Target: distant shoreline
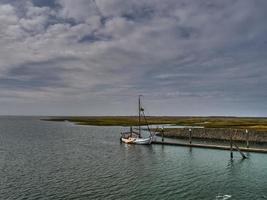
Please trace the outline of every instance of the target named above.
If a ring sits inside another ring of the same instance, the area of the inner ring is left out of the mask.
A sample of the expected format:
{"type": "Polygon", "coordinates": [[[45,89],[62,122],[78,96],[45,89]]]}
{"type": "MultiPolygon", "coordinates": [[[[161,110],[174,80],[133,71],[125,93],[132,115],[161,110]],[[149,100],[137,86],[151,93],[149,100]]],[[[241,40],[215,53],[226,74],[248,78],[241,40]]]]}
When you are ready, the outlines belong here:
{"type": "MultiPolygon", "coordinates": [[[[267,143],[267,118],[260,118],[238,117],[185,117],[163,116],[148,116],[147,120],[150,125],[161,124],[163,125],[166,124],[184,126],[201,126],[204,128],[192,128],[192,138],[198,139],[209,140],[216,140],[227,141],[230,137],[230,133],[234,134],[233,135],[233,140],[238,141],[245,141],[247,136],[244,129],[248,129],[249,133],[249,139],[251,142],[262,143],[267,143]]],[[[102,117],[98,116],[96,117],[51,117],[41,120],[60,122],[68,121],[80,125],[108,126],[138,126],[138,116],[104,116],[102,117]]],[[[164,130],[164,137],[186,139],[184,138],[188,138],[188,128],[169,128],[164,130]]],[[[143,126],[146,123],[141,122],[143,126]]]]}
{"type": "MultiPolygon", "coordinates": [[[[186,126],[202,126],[205,128],[227,128],[242,129],[265,130],[267,131],[267,118],[242,117],[196,117],[164,116],[148,116],[147,120],[149,124],[168,124],[186,126]]],[[[96,116],[88,117],[84,116],[80,117],[62,117],[50,117],[44,118],[41,120],[52,121],[69,121],[81,125],[86,125],[107,126],[138,126],[138,116],[96,116]]],[[[141,121],[142,124],[145,124],[145,121],[141,121]]]]}

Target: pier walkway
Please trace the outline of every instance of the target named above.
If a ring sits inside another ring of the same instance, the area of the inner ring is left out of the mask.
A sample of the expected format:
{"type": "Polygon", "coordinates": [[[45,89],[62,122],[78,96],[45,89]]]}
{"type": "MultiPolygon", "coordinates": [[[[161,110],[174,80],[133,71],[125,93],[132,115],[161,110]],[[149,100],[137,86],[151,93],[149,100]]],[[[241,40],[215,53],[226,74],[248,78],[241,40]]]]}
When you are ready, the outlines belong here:
{"type": "MultiPolygon", "coordinates": [[[[153,141],[152,144],[163,145],[181,146],[188,147],[203,148],[212,149],[227,150],[231,150],[231,147],[229,146],[218,145],[204,144],[197,144],[183,143],[171,142],[153,141]]],[[[239,147],[240,150],[244,152],[248,152],[263,153],[267,153],[267,149],[253,148],[251,148],[239,147]]],[[[238,151],[239,150],[235,147],[232,147],[234,151],[238,151]]]]}

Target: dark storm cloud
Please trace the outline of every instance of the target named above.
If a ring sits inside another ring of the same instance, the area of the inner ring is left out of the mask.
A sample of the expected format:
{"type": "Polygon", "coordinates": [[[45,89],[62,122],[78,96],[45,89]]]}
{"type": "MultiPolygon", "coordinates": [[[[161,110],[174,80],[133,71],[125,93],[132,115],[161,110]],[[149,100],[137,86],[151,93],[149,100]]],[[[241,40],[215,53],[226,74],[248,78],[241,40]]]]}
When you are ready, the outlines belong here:
{"type": "Polygon", "coordinates": [[[61,76],[66,73],[70,73],[78,70],[68,69],[62,67],[62,63],[75,60],[75,58],[68,57],[70,58],[56,58],[56,59],[37,62],[24,63],[20,65],[12,67],[11,69],[6,72],[4,77],[0,79],[0,87],[4,89],[20,89],[35,90],[39,90],[43,88],[54,87],[54,88],[61,87],[68,87],[68,84],[64,81],[64,77],[61,76]]]}
{"type": "Polygon", "coordinates": [[[229,114],[244,115],[264,115],[267,110],[265,104],[267,79],[266,42],[267,28],[266,24],[267,12],[267,1],[233,0],[222,1],[206,0],[169,0],[165,1],[153,0],[128,1],[122,0],[34,0],[8,1],[0,0],[0,85],[1,99],[7,99],[2,96],[11,96],[18,105],[25,98],[30,99],[37,104],[43,100],[48,106],[51,99],[61,104],[79,100],[81,104],[76,104],[77,113],[82,109],[78,106],[90,102],[87,112],[94,110],[101,114],[119,112],[113,105],[127,106],[131,100],[141,93],[146,95],[156,114],[200,114],[225,115],[229,114]],[[158,109],[159,103],[167,105],[163,113],[158,109]],[[110,105],[109,109],[102,109],[103,104],[110,105]],[[192,108],[192,105],[199,105],[200,109],[192,108]],[[41,89],[43,93],[36,92],[41,89]],[[171,107],[181,108],[176,110],[171,107]]]}
{"type": "Polygon", "coordinates": [[[92,34],[86,35],[85,35],[77,41],[80,43],[91,43],[99,41],[107,41],[112,40],[112,37],[107,35],[101,35],[93,33],[92,34]]]}
{"type": "Polygon", "coordinates": [[[45,7],[49,7],[54,8],[59,7],[59,5],[56,0],[34,0],[32,1],[35,6],[45,7]]]}

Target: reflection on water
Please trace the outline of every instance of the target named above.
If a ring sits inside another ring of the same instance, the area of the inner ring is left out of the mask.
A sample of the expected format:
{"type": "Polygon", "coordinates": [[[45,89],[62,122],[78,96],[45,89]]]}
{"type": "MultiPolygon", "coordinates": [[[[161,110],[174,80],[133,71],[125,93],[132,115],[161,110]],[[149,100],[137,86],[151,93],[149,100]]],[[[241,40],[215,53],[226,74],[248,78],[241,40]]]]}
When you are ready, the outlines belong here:
{"type": "Polygon", "coordinates": [[[78,126],[62,122],[58,123],[41,121],[35,118],[0,118],[0,178],[1,182],[0,189],[0,199],[128,199],[188,199],[192,200],[207,199],[266,199],[267,193],[267,155],[250,153],[248,159],[242,160],[239,155],[230,160],[229,151],[224,151],[179,147],[155,145],[148,146],[142,145],[128,145],[119,143],[120,132],[128,128],[115,127],[78,126]]]}

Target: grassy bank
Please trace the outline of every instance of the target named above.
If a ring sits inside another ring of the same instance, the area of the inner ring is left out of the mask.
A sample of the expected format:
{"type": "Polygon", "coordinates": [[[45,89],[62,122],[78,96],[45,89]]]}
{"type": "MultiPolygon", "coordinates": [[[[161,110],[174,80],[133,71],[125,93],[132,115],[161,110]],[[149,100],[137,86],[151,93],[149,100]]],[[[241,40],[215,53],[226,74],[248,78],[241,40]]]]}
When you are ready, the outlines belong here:
{"type": "MultiPolygon", "coordinates": [[[[263,118],[233,117],[187,117],[153,116],[148,116],[147,119],[149,124],[169,124],[185,126],[201,126],[205,128],[225,128],[246,129],[263,130],[267,130],[267,118],[263,118]]],[[[96,117],[90,116],[92,117],[51,117],[44,120],[51,121],[68,121],[83,125],[109,126],[134,126],[138,125],[138,117],[134,116],[106,116],[96,117]]],[[[141,122],[144,124],[144,121],[141,122]]]]}
{"type": "MultiPolygon", "coordinates": [[[[242,141],[246,141],[247,137],[246,131],[243,129],[221,128],[193,128],[191,133],[191,137],[194,139],[211,140],[215,141],[218,140],[225,141],[229,141],[231,135],[233,136],[233,140],[241,142],[242,141]]],[[[189,137],[189,130],[185,128],[175,128],[173,129],[165,129],[164,132],[164,137],[183,139],[188,139],[189,137]]],[[[259,143],[267,143],[267,130],[263,130],[249,129],[249,140],[250,142],[259,143]]]]}
{"type": "MultiPolygon", "coordinates": [[[[68,121],[73,122],[80,125],[86,125],[105,126],[137,126],[138,124],[138,117],[134,116],[100,116],[102,117],[95,116],[91,116],[93,117],[53,117],[43,120],[52,121],[68,121]]],[[[174,122],[173,118],[167,117],[147,117],[148,123],[151,124],[173,124],[174,122]]],[[[144,119],[143,121],[142,119],[141,124],[145,125],[144,119]]]]}

